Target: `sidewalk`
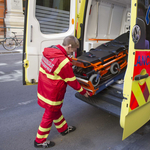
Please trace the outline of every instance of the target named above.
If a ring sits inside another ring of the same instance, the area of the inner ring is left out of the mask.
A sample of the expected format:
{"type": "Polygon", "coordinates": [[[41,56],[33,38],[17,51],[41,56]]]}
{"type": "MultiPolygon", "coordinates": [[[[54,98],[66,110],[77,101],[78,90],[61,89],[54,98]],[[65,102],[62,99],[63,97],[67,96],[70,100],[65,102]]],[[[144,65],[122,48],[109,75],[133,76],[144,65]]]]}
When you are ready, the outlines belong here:
{"type": "Polygon", "coordinates": [[[23,49],[22,45],[21,47],[16,47],[14,50],[10,51],[7,50],[3,48],[3,47],[0,43],[0,54],[4,54],[15,53],[22,53],[23,49]]]}

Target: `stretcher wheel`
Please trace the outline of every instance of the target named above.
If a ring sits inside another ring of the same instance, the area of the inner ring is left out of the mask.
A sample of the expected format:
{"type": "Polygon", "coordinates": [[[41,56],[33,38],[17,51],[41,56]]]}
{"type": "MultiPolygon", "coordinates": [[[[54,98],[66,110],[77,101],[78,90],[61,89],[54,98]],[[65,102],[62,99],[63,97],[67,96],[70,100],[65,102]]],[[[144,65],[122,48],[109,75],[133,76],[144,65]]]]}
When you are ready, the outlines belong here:
{"type": "Polygon", "coordinates": [[[119,64],[116,62],[115,62],[111,65],[110,70],[111,74],[115,74],[119,72],[119,68],[120,68],[119,64]]]}
{"type": "Polygon", "coordinates": [[[90,77],[89,82],[90,80],[94,87],[95,87],[100,83],[100,79],[99,76],[97,80],[97,74],[94,74],[90,77]]]}

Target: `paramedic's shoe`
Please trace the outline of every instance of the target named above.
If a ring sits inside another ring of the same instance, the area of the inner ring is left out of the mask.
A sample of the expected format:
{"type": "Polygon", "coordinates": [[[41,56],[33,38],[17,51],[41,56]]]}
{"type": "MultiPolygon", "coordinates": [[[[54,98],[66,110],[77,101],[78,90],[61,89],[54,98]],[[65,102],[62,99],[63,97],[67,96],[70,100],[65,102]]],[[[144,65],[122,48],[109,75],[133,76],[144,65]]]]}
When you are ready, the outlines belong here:
{"type": "Polygon", "coordinates": [[[76,130],[76,127],[72,126],[68,126],[67,130],[66,130],[63,132],[61,132],[62,137],[63,136],[67,134],[76,130]]]}
{"type": "Polygon", "coordinates": [[[50,141],[46,141],[43,143],[37,143],[35,140],[34,142],[34,147],[39,148],[49,148],[54,146],[56,144],[54,142],[50,141]]]}

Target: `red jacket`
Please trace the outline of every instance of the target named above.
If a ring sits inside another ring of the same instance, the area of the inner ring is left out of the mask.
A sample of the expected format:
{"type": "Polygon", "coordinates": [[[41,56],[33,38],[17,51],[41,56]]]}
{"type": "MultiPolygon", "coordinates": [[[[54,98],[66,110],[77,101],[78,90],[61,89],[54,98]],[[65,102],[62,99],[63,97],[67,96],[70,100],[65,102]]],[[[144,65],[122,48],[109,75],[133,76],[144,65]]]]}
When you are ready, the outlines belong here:
{"type": "Polygon", "coordinates": [[[56,111],[62,107],[64,97],[66,90],[67,84],[79,92],[83,95],[86,93],[86,90],[82,88],[74,75],[70,58],[69,59],[65,50],[62,46],[58,45],[52,48],[45,48],[43,53],[43,57],[42,58],[39,72],[38,89],[38,103],[41,107],[46,108],[51,110],[49,111],[56,111]]]}

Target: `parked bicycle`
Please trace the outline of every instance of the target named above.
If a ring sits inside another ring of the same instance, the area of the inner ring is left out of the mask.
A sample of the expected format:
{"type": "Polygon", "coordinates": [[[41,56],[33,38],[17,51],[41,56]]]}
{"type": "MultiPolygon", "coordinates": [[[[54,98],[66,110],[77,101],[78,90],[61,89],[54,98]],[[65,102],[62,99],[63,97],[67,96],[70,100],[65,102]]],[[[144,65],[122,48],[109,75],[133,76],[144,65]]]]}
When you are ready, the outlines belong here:
{"type": "Polygon", "coordinates": [[[5,38],[4,41],[1,42],[1,43],[5,49],[9,51],[13,50],[17,47],[21,46],[21,44],[23,40],[24,39],[18,40],[18,39],[16,35],[17,32],[12,32],[14,35],[14,37],[5,38]]]}

